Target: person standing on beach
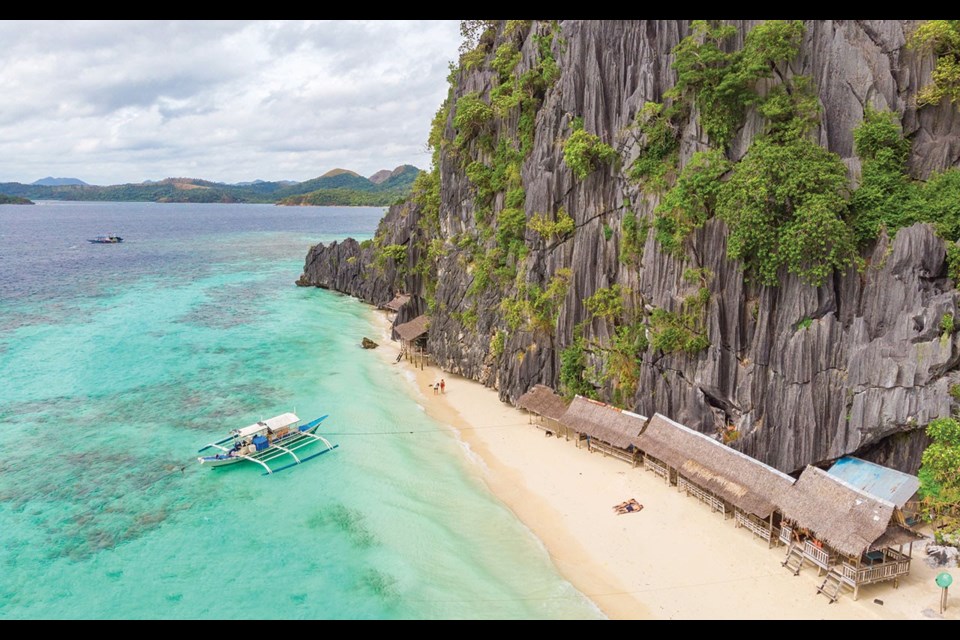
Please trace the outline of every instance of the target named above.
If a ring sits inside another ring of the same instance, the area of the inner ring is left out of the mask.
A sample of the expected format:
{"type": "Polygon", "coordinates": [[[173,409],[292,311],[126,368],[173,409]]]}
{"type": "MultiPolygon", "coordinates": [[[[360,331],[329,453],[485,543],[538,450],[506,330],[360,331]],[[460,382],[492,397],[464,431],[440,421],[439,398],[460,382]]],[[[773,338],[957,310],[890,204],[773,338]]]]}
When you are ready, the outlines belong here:
{"type": "Polygon", "coordinates": [[[445,393],[445,380],[443,379],[441,379],[440,384],[440,388],[441,394],[445,393]]]}

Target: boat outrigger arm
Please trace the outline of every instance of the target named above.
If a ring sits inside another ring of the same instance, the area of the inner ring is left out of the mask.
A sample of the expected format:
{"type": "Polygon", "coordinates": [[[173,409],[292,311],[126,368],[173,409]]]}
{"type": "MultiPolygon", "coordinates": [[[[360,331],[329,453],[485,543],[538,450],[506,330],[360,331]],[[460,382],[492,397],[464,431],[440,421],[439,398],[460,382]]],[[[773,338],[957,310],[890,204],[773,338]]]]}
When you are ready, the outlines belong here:
{"type": "MultiPolygon", "coordinates": [[[[329,416],[325,415],[301,427],[300,430],[283,439],[283,446],[275,442],[265,449],[251,454],[244,454],[234,453],[235,457],[261,465],[266,471],[265,476],[296,465],[328,452],[338,447],[321,436],[308,432],[329,416]],[[326,449],[312,455],[302,458],[296,455],[295,451],[319,441],[326,445],[326,449]],[[274,470],[266,463],[288,455],[293,458],[294,462],[274,470]]],[[[232,440],[232,436],[223,440],[208,444],[197,452],[202,452],[210,448],[216,448],[228,454],[231,450],[221,445],[232,440]]]]}

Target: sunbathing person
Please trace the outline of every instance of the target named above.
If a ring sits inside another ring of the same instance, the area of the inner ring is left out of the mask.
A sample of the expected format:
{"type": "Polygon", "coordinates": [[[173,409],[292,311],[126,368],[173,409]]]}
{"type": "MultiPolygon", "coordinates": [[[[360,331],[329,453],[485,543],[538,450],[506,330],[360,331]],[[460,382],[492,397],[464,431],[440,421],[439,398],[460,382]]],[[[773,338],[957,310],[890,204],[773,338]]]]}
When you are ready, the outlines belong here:
{"type": "Polygon", "coordinates": [[[616,508],[617,513],[621,515],[624,514],[634,512],[638,512],[643,509],[643,505],[639,504],[635,499],[631,499],[616,508]]]}

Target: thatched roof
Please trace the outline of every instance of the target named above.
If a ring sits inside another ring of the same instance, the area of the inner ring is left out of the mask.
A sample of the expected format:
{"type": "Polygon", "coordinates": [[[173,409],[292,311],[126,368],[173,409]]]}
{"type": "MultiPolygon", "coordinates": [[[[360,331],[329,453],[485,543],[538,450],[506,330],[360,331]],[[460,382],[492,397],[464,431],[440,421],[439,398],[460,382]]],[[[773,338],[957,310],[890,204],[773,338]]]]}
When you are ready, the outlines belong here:
{"type": "Polygon", "coordinates": [[[816,467],[808,466],[791,489],[781,496],[780,509],[784,517],[809,530],[819,539],[846,555],[855,556],[874,548],[886,546],[888,541],[899,537],[896,529],[888,533],[895,508],[894,504],[865,492],[816,467]]]}
{"type": "Polygon", "coordinates": [[[412,341],[416,339],[427,332],[429,324],[429,317],[425,315],[421,315],[410,321],[396,326],[395,330],[401,339],[407,341],[412,341]]]}
{"type": "Polygon", "coordinates": [[[916,493],[920,486],[920,482],[918,477],[868,461],[848,456],[839,459],[828,471],[828,473],[869,494],[893,503],[902,508],[909,499],[916,493]]]}
{"type": "Polygon", "coordinates": [[[880,549],[886,547],[891,547],[918,541],[924,537],[921,534],[895,524],[891,524],[888,528],[886,532],[871,545],[871,549],[880,549]]]}
{"type": "Polygon", "coordinates": [[[411,294],[397,294],[392,300],[382,305],[381,308],[397,312],[411,299],[411,294]]]}
{"type": "Polygon", "coordinates": [[[561,396],[555,393],[551,388],[541,384],[536,384],[516,400],[517,407],[548,418],[559,420],[566,411],[569,403],[561,396]]]}
{"type": "Polygon", "coordinates": [[[576,432],[607,443],[615,447],[626,450],[633,446],[646,420],[643,416],[577,395],[560,419],[560,423],[576,432]]]}
{"type": "Polygon", "coordinates": [[[765,519],[772,514],[782,493],[790,489],[794,482],[793,478],[759,461],[733,449],[704,434],[689,428],[659,414],[654,414],[637,440],[637,446],[643,451],[675,468],[688,479],[744,511],[765,519]]]}

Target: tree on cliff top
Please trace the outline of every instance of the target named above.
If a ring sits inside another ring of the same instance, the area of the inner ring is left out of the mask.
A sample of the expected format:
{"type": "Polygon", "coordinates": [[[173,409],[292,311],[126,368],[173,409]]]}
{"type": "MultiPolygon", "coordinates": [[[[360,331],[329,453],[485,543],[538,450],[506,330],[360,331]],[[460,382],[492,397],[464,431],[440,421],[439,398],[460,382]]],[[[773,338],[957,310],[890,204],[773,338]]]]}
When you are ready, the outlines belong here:
{"type": "Polygon", "coordinates": [[[935,419],[928,424],[926,431],[933,441],[923,453],[921,467],[918,473],[921,482],[920,493],[925,503],[928,514],[941,519],[946,526],[939,528],[937,532],[938,539],[948,536],[947,542],[956,545],[960,540],[960,521],[957,516],[960,511],[960,420],[948,417],[935,419]]]}

